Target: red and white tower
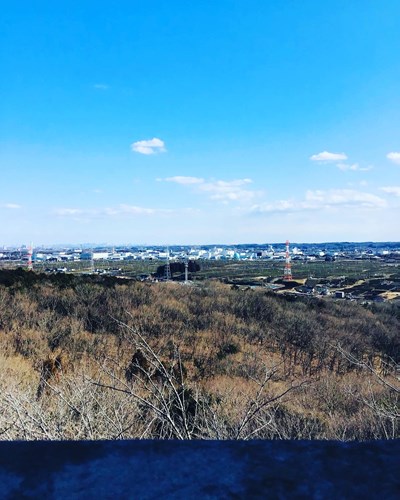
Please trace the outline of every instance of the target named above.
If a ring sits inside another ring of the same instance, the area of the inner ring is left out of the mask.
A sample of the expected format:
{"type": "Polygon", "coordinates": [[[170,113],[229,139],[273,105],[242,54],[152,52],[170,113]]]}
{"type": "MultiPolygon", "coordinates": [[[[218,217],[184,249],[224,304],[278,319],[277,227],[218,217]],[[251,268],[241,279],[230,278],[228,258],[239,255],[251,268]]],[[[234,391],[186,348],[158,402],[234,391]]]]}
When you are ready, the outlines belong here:
{"type": "Polygon", "coordinates": [[[289,246],[289,242],[287,239],[286,244],[285,263],[283,279],[288,281],[292,280],[291,261],[289,246]]]}

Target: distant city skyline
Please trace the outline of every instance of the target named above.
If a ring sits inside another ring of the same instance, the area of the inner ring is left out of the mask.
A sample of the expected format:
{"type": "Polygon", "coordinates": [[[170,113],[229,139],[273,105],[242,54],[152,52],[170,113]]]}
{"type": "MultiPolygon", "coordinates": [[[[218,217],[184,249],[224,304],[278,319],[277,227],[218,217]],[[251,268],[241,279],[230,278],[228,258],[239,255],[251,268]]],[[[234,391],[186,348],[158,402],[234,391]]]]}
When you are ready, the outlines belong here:
{"type": "Polygon", "coordinates": [[[96,242],[109,244],[164,245],[238,244],[274,242],[399,241],[400,189],[400,67],[399,2],[395,0],[272,2],[261,0],[206,0],[200,3],[156,0],[149,5],[135,0],[114,5],[62,0],[37,4],[25,2],[3,6],[0,22],[1,64],[5,77],[0,80],[1,103],[0,134],[0,246],[96,242]]]}

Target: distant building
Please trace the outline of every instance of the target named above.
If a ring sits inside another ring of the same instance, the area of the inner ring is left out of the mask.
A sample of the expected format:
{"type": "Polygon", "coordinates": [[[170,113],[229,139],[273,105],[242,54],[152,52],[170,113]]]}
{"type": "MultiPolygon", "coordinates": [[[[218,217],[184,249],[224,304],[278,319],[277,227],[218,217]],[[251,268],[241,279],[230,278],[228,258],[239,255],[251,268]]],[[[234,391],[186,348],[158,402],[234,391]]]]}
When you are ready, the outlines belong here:
{"type": "Polygon", "coordinates": [[[320,295],[329,295],[330,293],[330,292],[327,286],[318,284],[315,288],[315,292],[320,295]]]}
{"type": "Polygon", "coordinates": [[[82,252],[80,257],[82,261],[83,260],[97,260],[108,259],[109,255],[109,252],[82,252]]]}

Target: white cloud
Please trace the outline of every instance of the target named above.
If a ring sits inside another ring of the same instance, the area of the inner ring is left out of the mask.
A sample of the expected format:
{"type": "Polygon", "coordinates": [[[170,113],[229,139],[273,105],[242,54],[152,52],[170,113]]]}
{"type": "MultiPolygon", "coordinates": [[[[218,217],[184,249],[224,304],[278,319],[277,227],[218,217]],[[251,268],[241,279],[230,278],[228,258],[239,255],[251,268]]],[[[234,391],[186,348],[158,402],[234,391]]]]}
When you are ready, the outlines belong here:
{"type": "Polygon", "coordinates": [[[362,167],[357,163],[352,164],[340,163],[336,164],[336,165],[340,170],[345,171],[369,171],[373,169],[373,167],[372,166],[362,167]]]}
{"type": "Polygon", "coordinates": [[[18,209],[22,208],[21,205],[13,203],[7,203],[1,206],[4,208],[9,209],[18,209]]]}
{"type": "Polygon", "coordinates": [[[206,194],[213,200],[220,201],[224,203],[233,202],[244,202],[252,200],[255,197],[259,195],[259,192],[244,188],[253,182],[250,178],[236,179],[231,181],[213,180],[206,181],[205,179],[196,177],[175,176],[156,180],[160,181],[173,182],[178,184],[192,187],[196,192],[206,194]]]}
{"type": "Polygon", "coordinates": [[[316,154],[312,155],[309,160],[321,162],[332,161],[341,161],[349,159],[345,153],[332,153],[327,151],[323,151],[323,152],[316,154]]]}
{"type": "Polygon", "coordinates": [[[184,185],[187,185],[200,184],[204,183],[204,179],[202,178],[187,176],[173,176],[175,177],[170,177],[163,179],[157,179],[158,181],[162,181],[173,182],[184,185]]]}
{"type": "Polygon", "coordinates": [[[252,207],[251,212],[256,213],[289,213],[307,211],[313,210],[317,211],[335,208],[339,208],[354,209],[358,208],[377,209],[385,208],[387,204],[385,200],[373,194],[350,189],[333,189],[329,190],[308,190],[305,194],[304,199],[299,201],[293,200],[278,200],[273,202],[256,205],[252,207]]]}
{"type": "Polygon", "coordinates": [[[400,152],[389,152],[386,157],[391,161],[395,163],[400,165],[400,152]]]}
{"type": "Polygon", "coordinates": [[[109,89],[109,85],[101,83],[99,83],[94,85],[94,88],[98,90],[107,90],[109,89]]]}
{"type": "Polygon", "coordinates": [[[385,192],[389,194],[396,195],[394,196],[400,197],[400,186],[387,186],[385,187],[381,187],[380,189],[385,192]]]}
{"type": "Polygon", "coordinates": [[[156,138],[147,140],[143,140],[132,143],[131,146],[132,151],[142,154],[147,155],[158,154],[156,153],[166,152],[165,144],[163,140],[156,138]]]}

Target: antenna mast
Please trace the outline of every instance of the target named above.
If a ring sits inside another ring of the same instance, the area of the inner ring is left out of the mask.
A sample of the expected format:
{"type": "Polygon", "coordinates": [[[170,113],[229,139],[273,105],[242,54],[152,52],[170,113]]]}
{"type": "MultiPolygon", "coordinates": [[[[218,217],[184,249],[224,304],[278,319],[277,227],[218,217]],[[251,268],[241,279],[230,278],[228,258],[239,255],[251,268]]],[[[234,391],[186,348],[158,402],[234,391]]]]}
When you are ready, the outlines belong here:
{"type": "Polygon", "coordinates": [[[90,265],[90,273],[93,274],[94,274],[94,252],[92,248],[91,252],[90,265]]]}
{"type": "Polygon", "coordinates": [[[33,252],[33,248],[32,243],[31,243],[28,249],[28,261],[27,268],[29,271],[33,270],[33,258],[32,260],[33,252]]]}
{"type": "Polygon", "coordinates": [[[189,264],[188,259],[188,255],[186,255],[185,261],[184,265],[185,263],[185,283],[188,283],[188,270],[189,264]]]}
{"type": "Polygon", "coordinates": [[[171,275],[170,260],[169,248],[167,246],[167,260],[165,268],[165,275],[164,277],[166,281],[169,281],[171,279],[171,275]]]}
{"type": "Polygon", "coordinates": [[[289,246],[289,240],[286,240],[286,246],[285,261],[284,274],[283,279],[288,281],[292,281],[291,261],[289,246]]]}

